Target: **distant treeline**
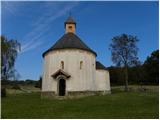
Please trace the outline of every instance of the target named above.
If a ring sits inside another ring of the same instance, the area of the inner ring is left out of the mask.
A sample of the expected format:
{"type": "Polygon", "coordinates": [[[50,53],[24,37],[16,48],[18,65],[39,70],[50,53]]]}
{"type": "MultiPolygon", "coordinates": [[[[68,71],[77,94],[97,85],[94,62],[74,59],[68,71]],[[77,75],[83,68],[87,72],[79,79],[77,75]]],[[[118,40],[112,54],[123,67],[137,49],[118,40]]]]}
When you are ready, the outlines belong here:
{"type": "MultiPolygon", "coordinates": [[[[140,64],[136,66],[129,67],[128,70],[128,79],[129,85],[137,84],[138,85],[158,85],[159,83],[159,50],[155,50],[157,51],[153,51],[151,55],[147,57],[143,64],[140,64]]],[[[123,73],[124,68],[120,67],[110,66],[112,67],[108,67],[108,69],[110,74],[110,78],[111,86],[118,85],[124,85],[125,80],[124,76],[125,78],[124,71],[123,73]]],[[[39,80],[13,80],[15,81],[7,80],[2,80],[1,83],[2,87],[4,85],[33,85],[33,86],[41,88],[42,80],[41,76],[39,80]]]]}
{"type": "MultiPolygon", "coordinates": [[[[136,66],[129,67],[128,70],[128,81],[131,86],[131,84],[148,85],[158,85],[159,83],[159,50],[155,50],[157,51],[153,51],[151,55],[147,57],[147,58],[144,63],[136,66]]],[[[110,74],[110,79],[112,87],[114,85],[124,85],[125,80],[124,82],[125,76],[123,70],[125,69],[120,67],[116,67],[110,66],[112,67],[108,67],[110,74]]]]}
{"type": "Polygon", "coordinates": [[[42,80],[41,78],[38,80],[28,80],[30,79],[26,80],[1,80],[1,85],[4,86],[9,86],[7,85],[12,86],[18,85],[21,86],[29,85],[37,87],[37,88],[41,88],[41,84],[42,80]]]}

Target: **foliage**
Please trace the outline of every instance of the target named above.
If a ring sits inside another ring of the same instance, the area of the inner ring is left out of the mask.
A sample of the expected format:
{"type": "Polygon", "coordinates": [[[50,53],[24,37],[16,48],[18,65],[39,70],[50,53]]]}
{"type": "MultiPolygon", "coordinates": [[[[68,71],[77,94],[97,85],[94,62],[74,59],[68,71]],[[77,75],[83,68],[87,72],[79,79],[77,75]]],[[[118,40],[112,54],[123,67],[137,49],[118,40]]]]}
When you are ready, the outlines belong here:
{"type": "Polygon", "coordinates": [[[5,36],[1,36],[1,79],[3,80],[7,80],[15,77],[15,74],[16,70],[14,68],[15,61],[17,57],[18,53],[18,52],[20,49],[20,43],[16,40],[12,40],[14,39],[8,40],[5,36]]]}
{"type": "Polygon", "coordinates": [[[38,82],[34,80],[27,79],[26,81],[25,79],[25,84],[28,85],[34,85],[38,82]]]}
{"type": "Polygon", "coordinates": [[[26,81],[16,80],[12,81],[14,80],[1,80],[1,85],[4,86],[11,85],[11,86],[16,84],[18,85],[22,84],[20,85],[24,85],[24,82],[26,81]]]}
{"type": "Polygon", "coordinates": [[[131,66],[136,63],[138,59],[137,55],[138,49],[136,45],[136,44],[138,41],[137,37],[135,36],[128,35],[124,34],[123,34],[119,36],[117,36],[112,38],[112,43],[110,44],[110,48],[112,55],[112,59],[113,63],[114,63],[118,66],[131,66]]]}
{"type": "Polygon", "coordinates": [[[143,68],[143,66],[141,65],[136,65],[138,66],[129,67],[128,69],[128,73],[129,83],[132,84],[137,84],[142,85],[144,80],[144,76],[145,74],[143,68]]]}
{"type": "Polygon", "coordinates": [[[12,86],[16,85],[21,86],[25,86],[29,85],[34,86],[37,84],[39,84],[39,81],[33,80],[28,80],[30,79],[23,81],[25,80],[1,80],[1,85],[4,86],[12,86]]]}
{"type": "Polygon", "coordinates": [[[108,67],[109,72],[110,76],[110,82],[111,86],[119,85],[123,85],[124,83],[124,79],[123,68],[119,67],[110,66],[112,67],[108,67]]]}
{"type": "Polygon", "coordinates": [[[153,51],[150,56],[149,55],[145,61],[143,67],[144,65],[144,69],[146,73],[145,76],[146,80],[143,82],[149,83],[153,83],[158,84],[159,82],[159,50],[155,50],[157,51],[153,51]]]}
{"type": "Polygon", "coordinates": [[[16,84],[14,85],[13,85],[12,89],[19,90],[21,90],[20,86],[16,84]]]}
{"type": "MultiPolygon", "coordinates": [[[[135,66],[132,66],[128,67],[128,80],[129,84],[130,84],[134,85],[132,84],[147,85],[158,85],[159,83],[159,50],[155,50],[157,51],[153,51],[150,56],[148,56],[144,63],[140,63],[135,66]]],[[[110,73],[110,79],[112,87],[114,85],[123,85],[124,83],[124,76],[125,78],[123,71],[124,68],[120,67],[112,66],[108,68],[110,73]]]]}
{"type": "Polygon", "coordinates": [[[111,50],[112,58],[113,63],[114,63],[118,66],[120,66],[124,68],[125,78],[125,90],[128,91],[128,67],[131,66],[135,65],[137,63],[138,59],[137,55],[138,51],[137,45],[136,45],[138,41],[137,37],[135,36],[125,34],[121,34],[123,35],[113,37],[112,39],[112,43],[110,45],[109,49],[111,50]]]}
{"type": "Polygon", "coordinates": [[[157,118],[158,120],[159,114],[159,110],[158,103],[159,101],[158,92],[156,93],[150,92],[146,93],[138,92],[129,92],[131,93],[123,92],[113,92],[115,93],[109,95],[103,96],[93,96],[76,99],[59,100],[51,99],[41,99],[40,97],[40,93],[21,94],[15,95],[11,95],[5,98],[2,98],[2,102],[1,107],[2,111],[1,116],[2,114],[2,118],[18,118],[43,119],[43,118],[48,119],[46,118],[52,119],[56,118],[60,119],[61,118],[65,119],[70,118],[89,118],[93,119],[96,118],[96,119],[103,118],[109,118],[113,119],[117,118],[121,119],[126,118],[138,118],[136,119],[144,118],[142,119],[149,118],[157,118]]]}
{"type": "Polygon", "coordinates": [[[5,88],[1,88],[1,97],[6,97],[6,89],[5,88]]]}
{"type": "MultiPolygon", "coordinates": [[[[123,85],[125,84],[124,81],[125,83],[124,78],[125,80],[124,68],[120,67],[116,67],[112,66],[107,69],[109,69],[110,77],[111,86],[119,85],[123,85]]],[[[141,68],[141,66],[135,66],[133,67],[128,67],[128,80],[129,84],[140,84],[138,85],[142,84],[143,76],[143,71],[141,72],[139,72],[141,68]]]]}
{"type": "Polygon", "coordinates": [[[39,80],[36,82],[35,87],[40,88],[42,88],[42,76],[40,76],[39,80]]]}

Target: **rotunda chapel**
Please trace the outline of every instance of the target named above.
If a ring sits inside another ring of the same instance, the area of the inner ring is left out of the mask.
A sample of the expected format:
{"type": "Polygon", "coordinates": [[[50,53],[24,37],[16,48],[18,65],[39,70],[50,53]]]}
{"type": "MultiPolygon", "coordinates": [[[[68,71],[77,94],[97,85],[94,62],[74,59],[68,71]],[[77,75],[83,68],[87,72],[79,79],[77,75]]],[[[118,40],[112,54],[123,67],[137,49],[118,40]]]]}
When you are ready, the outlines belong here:
{"type": "Polygon", "coordinates": [[[67,96],[84,95],[105,94],[110,93],[110,83],[109,72],[106,67],[96,60],[96,56],[97,56],[96,52],[94,51],[85,44],[76,34],[76,29],[77,25],[73,18],[70,15],[67,20],[66,20],[64,24],[65,28],[65,32],[63,36],[50,48],[45,52],[43,53],[44,63],[43,71],[42,86],[42,96],[46,97],[51,96],[67,96]]]}

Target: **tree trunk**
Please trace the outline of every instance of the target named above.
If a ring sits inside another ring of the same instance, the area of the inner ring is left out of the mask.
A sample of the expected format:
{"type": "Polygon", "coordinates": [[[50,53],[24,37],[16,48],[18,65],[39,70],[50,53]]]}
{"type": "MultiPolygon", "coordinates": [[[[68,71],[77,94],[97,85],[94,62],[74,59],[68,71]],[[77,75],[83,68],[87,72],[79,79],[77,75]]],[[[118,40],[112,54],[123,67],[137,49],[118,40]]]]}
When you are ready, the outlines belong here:
{"type": "Polygon", "coordinates": [[[125,91],[128,92],[128,68],[126,64],[125,69],[125,91]]]}

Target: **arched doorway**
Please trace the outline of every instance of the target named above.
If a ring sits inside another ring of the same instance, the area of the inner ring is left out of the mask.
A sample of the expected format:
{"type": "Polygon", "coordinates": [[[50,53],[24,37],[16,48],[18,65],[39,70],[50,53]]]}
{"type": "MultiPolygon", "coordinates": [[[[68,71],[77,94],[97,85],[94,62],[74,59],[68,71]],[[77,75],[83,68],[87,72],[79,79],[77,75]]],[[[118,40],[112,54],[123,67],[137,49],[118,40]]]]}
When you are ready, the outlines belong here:
{"type": "Polygon", "coordinates": [[[59,82],[59,96],[65,96],[66,83],[67,82],[63,79],[60,79],[59,82]]]}
{"type": "Polygon", "coordinates": [[[65,96],[67,94],[66,87],[67,89],[66,83],[67,85],[66,80],[71,77],[69,74],[60,69],[61,70],[56,71],[52,76],[56,81],[57,79],[57,90],[56,95],[61,96],[65,96]]]}

